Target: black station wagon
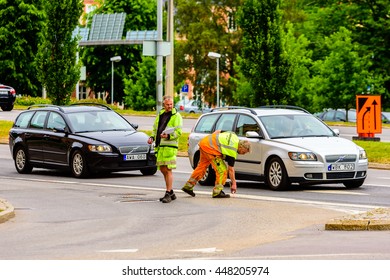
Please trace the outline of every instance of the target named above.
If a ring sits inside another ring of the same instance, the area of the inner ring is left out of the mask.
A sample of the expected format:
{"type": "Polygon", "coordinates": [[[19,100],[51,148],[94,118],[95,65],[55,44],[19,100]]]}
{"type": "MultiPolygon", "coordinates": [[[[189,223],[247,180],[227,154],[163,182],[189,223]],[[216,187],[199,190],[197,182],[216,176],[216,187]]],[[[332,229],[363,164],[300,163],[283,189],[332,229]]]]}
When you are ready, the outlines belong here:
{"type": "Polygon", "coordinates": [[[33,106],[18,115],[9,133],[9,145],[16,169],[20,173],[30,173],[33,168],[62,169],[70,169],[75,177],[82,178],[94,173],[120,171],[139,170],[144,175],[153,175],[157,171],[154,147],[147,143],[148,137],[145,133],[137,131],[137,125],[132,124],[120,115],[106,106],[98,104],[77,104],[68,106],[33,106]]]}

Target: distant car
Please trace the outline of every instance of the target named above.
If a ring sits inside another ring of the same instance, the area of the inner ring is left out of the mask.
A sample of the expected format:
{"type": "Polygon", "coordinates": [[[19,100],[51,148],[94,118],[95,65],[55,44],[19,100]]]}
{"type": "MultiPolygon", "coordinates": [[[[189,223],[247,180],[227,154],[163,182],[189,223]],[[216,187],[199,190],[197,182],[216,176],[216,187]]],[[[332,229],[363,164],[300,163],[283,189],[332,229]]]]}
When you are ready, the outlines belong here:
{"type": "Polygon", "coordinates": [[[13,109],[15,100],[16,98],[16,92],[14,88],[13,87],[2,84],[0,84],[0,106],[3,111],[10,111],[13,109]]]}
{"type": "MultiPolygon", "coordinates": [[[[247,140],[251,142],[251,152],[244,155],[238,155],[235,165],[236,179],[265,182],[271,190],[286,190],[293,184],[327,184],[342,183],[347,188],[357,188],[363,185],[367,175],[368,161],[365,150],[348,139],[339,137],[338,131],[332,129],[313,115],[304,110],[293,107],[281,106],[282,108],[275,107],[269,108],[240,108],[220,110],[216,109],[209,113],[203,114],[198,120],[188,138],[188,153],[191,166],[195,169],[200,159],[199,141],[216,130],[235,132],[240,140],[247,140]]],[[[215,183],[215,172],[209,167],[205,176],[198,182],[203,185],[210,185],[215,183]]]]}
{"type": "Polygon", "coordinates": [[[9,133],[9,147],[17,172],[24,174],[31,173],[33,168],[64,169],[71,170],[75,178],[83,178],[93,174],[118,171],[139,170],[144,175],[153,175],[157,171],[154,147],[147,143],[149,136],[136,130],[136,125],[130,124],[127,120],[107,106],[99,105],[78,105],[68,106],[33,106],[18,115],[9,133]]]}
{"type": "MultiPolygon", "coordinates": [[[[343,109],[339,109],[335,110],[331,109],[329,109],[316,116],[319,118],[324,121],[336,121],[334,122],[341,121],[346,122],[347,120],[346,115],[346,111],[343,109]]],[[[348,110],[348,122],[356,122],[356,111],[355,109],[352,109],[348,110]]]]}
{"type": "Polygon", "coordinates": [[[201,101],[197,100],[182,100],[178,102],[177,102],[175,106],[175,107],[179,112],[194,113],[204,113],[209,112],[211,111],[210,107],[203,104],[202,103],[201,101]]]}
{"type": "MultiPolygon", "coordinates": [[[[319,118],[324,121],[341,121],[345,122],[346,121],[346,117],[345,110],[341,109],[333,110],[334,109],[330,110],[327,110],[321,113],[315,115],[319,118]]],[[[356,111],[355,109],[352,109],[348,110],[348,121],[351,122],[357,122],[356,117],[356,111]]],[[[382,123],[390,123],[390,112],[383,112],[381,113],[382,117],[382,123]]]]}
{"type": "Polygon", "coordinates": [[[382,123],[390,124],[390,112],[382,112],[382,123]]]}

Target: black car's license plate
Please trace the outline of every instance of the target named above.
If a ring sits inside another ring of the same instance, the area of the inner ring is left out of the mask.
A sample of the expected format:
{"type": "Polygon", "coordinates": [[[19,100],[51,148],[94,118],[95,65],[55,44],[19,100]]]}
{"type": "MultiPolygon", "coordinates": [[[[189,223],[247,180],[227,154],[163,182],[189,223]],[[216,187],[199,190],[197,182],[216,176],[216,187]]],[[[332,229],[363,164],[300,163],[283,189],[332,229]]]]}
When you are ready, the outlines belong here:
{"type": "Polygon", "coordinates": [[[328,166],[328,170],[331,171],[337,171],[350,170],[354,170],[355,168],[355,164],[353,163],[336,163],[328,166]]]}
{"type": "Polygon", "coordinates": [[[125,161],[140,160],[146,160],[146,154],[126,154],[128,155],[124,155],[124,159],[125,161]]]}

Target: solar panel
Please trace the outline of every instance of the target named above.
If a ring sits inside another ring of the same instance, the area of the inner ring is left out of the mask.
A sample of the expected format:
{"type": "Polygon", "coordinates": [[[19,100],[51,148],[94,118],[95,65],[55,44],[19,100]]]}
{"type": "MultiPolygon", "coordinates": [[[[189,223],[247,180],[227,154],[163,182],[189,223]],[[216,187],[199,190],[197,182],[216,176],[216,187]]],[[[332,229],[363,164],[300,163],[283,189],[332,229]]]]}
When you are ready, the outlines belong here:
{"type": "Polygon", "coordinates": [[[78,41],[86,41],[88,40],[89,28],[84,28],[76,27],[72,34],[72,38],[77,37],[75,36],[80,35],[81,37],[82,38],[78,41]]]}
{"type": "Polygon", "coordinates": [[[94,14],[89,39],[90,40],[121,40],[123,32],[126,15],[126,13],[116,13],[112,14],[94,14]]]}
{"type": "Polygon", "coordinates": [[[126,40],[135,41],[145,41],[143,40],[153,41],[157,40],[157,30],[149,30],[145,31],[127,31],[126,36],[126,40]]]}

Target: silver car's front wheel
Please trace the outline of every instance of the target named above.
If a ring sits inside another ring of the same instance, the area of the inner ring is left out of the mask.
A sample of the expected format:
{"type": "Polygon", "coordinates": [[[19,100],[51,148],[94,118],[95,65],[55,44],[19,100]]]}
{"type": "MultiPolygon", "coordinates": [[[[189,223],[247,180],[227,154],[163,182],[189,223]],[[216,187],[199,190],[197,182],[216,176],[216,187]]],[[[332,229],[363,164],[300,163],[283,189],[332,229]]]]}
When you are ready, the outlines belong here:
{"type": "Polygon", "coordinates": [[[271,159],[267,165],[266,174],[266,182],[269,187],[273,190],[283,190],[287,188],[290,184],[288,176],[286,170],[282,161],[280,158],[275,157],[271,159]]]}

